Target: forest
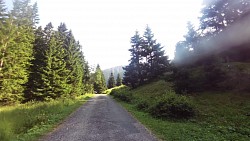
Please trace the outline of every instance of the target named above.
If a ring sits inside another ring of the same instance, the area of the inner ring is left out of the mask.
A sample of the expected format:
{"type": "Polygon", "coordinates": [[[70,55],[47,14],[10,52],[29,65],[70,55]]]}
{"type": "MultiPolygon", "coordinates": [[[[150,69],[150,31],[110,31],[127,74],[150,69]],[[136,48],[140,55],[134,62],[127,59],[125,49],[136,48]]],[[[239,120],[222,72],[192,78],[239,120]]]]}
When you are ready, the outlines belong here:
{"type": "Polygon", "coordinates": [[[198,25],[187,21],[187,31],[182,40],[176,43],[174,59],[170,60],[161,44],[157,40],[150,26],[146,25],[144,32],[136,31],[130,39],[130,58],[127,66],[123,66],[123,71],[114,70],[103,71],[99,64],[95,68],[91,68],[88,62],[85,58],[81,43],[75,39],[73,32],[63,22],[56,28],[50,22],[44,27],[38,26],[39,22],[38,7],[37,3],[31,4],[30,0],[13,0],[13,10],[7,10],[4,1],[0,0],[0,124],[0,140],[10,140],[14,139],[29,140],[36,139],[53,128],[53,125],[58,123],[79,107],[91,97],[93,93],[99,94],[104,93],[113,98],[130,112],[137,119],[161,139],[166,140],[248,140],[250,136],[249,126],[250,106],[249,100],[250,84],[250,32],[249,28],[250,14],[250,0],[216,0],[204,1],[198,25]],[[42,129],[41,133],[38,128],[42,129]]]}
{"type": "Polygon", "coordinates": [[[63,97],[72,98],[88,93],[92,93],[93,89],[93,79],[90,79],[90,69],[88,63],[84,57],[82,47],[79,41],[75,39],[72,31],[67,28],[65,23],[61,23],[56,29],[53,27],[52,23],[48,23],[45,27],[37,26],[39,22],[38,8],[37,3],[31,5],[29,0],[17,0],[13,1],[13,9],[8,12],[3,0],[0,0],[0,21],[1,27],[0,34],[1,42],[0,49],[1,53],[0,60],[0,101],[1,105],[9,105],[17,103],[24,103],[28,101],[46,101],[51,99],[55,99],[63,97]]]}

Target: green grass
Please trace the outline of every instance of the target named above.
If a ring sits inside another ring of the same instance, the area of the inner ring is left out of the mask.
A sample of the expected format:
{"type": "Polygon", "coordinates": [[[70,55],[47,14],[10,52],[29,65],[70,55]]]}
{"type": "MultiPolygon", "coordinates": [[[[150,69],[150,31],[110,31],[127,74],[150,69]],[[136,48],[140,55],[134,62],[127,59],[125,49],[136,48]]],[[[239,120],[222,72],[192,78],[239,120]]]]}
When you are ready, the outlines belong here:
{"type": "MultiPolygon", "coordinates": [[[[119,101],[129,112],[143,124],[148,128],[161,139],[170,141],[173,140],[187,141],[194,140],[210,141],[211,140],[234,140],[245,141],[250,140],[250,94],[227,92],[222,93],[218,92],[208,92],[204,93],[194,94],[190,97],[192,98],[197,109],[197,114],[194,118],[187,120],[163,119],[158,119],[153,117],[148,113],[144,111],[140,111],[136,106],[136,100],[131,103],[127,103],[119,101]]],[[[159,98],[171,89],[171,85],[163,81],[158,81],[138,88],[129,92],[133,94],[133,98],[142,98],[140,99],[155,101],[153,100],[159,98]]]]}
{"type": "Polygon", "coordinates": [[[43,135],[51,130],[71,113],[79,107],[88,99],[93,96],[90,94],[86,94],[86,95],[79,97],[74,100],[68,99],[64,99],[56,100],[48,102],[30,102],[25,104],[19,105],[14,106],[0,107],[0,141],[27,141],[36,140],[43,135]]]}
{"type": "Polygon", "coordinates": [[[106,94],[110,94],[112,90],[117,89],[119,89],[125,86],[123,85],[119,86],[117,86],[113,88],[105,90],[103,93],[106,94]]]}

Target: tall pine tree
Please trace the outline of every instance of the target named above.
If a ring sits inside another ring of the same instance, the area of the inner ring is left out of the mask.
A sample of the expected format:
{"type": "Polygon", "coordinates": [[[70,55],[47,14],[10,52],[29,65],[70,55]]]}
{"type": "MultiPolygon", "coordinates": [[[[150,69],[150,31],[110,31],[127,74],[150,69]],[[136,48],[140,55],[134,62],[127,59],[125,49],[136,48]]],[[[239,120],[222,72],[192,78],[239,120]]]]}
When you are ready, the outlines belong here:
{"type": "Polygon", "coordinates": [[[100,94],[101,93],[107,89],[106,87],[106,83],[104,75],[101,69],[99,63],[96,68],[96,70],[94,74],[94,90],[98,93],[100,94]]]}
{"type": "Polygon", "coordinates": [[[44,100],[48,95],[45,94],[44,81],[45,80],[41,78],[44,76],[44,70],[47,66],[47,58],[49,57],[45,56],[49,54],[47,52],[50,48],[50,42],[53,36],[54,32],[53,27],[51,23],[50,24],[49,22],[43,30],[40,26],[35,32],[35,39],[33,51],[34,59],[31,61],[32,65],[30,68],[30,72],[29,79],[28,83],[26,84],[27,88],[25,91],[25,101],[34,100],[44,100]]]}
{"type": "Polygon", "coordinates": [[[116,86],[121,86],[122,84],[122,79],[120,75],[120,73],[118,73],[116,80],[116,86]]]}
{"type": "Polygon", "coordinates": [[[143,79],[142,72],[142,64],[139,62],[142,60],[141,49],[141,42],[142,40],[138,32],[137,30],[132,38],[131,36],[131,49],[128,50],[131,52],[131,57],[129,65],[123,68],[125,71],[123,81],[124,84],[132,87],[133,88],[137,87],[141,82],[142,84],[143,79]]]}
{"type": "Polygon", "coordinates": [[[93,93],[93,83],[91,81],[91,77],[90,68],[88,64],[89,63],[85,61],[83,57],[81,58],[83,58],[82,62],[83,62],[82,64],[84,65],[84,69],[83,80],[82,79],[84,86],[84,92],[87,93],[93,93]]]}
{"type": "Polygon", "coordinates": [[[13,3],[13,10],[12,10],[4,23],[5,25],[2,31],[6,34],[4,36],[2,39],[1,56],[1,61],[0,65],[1,69],[1,85],[0,83],[2,97],[0,101],[7,103],[11,103],[21,101],[23,98],[24,85],[28,80],[30,62],[33,58],[32,54],[33,50],[34,34],[34,28],[35,23],[33,23],[33,16],[30,16],[30,13],[37,13],[33,11],[33,6],[31,5],[29,0],[19,1],[21,0],[15,0],[13,3]]]}
{"type": "Polygon", "coordinates": [[[168,58],[165,54],[161,45],[161,44],[157,43],[151,30],[147,25],[147,27],[143,37],[139,37],[138,31],[131,39],[131,46],[132,48],[128,50],[131,52],[131,57],[129,65],[125,67],[124,68],[125,71],[123,81],[124,84],[133,87],[131,88],[135,88],[154,79],[158,76],[163,75],[163,73],[169,70],[170,66],[168,58]]]}
{"type": "Polygon", "coordinates": [[[146,32],[145,30],[143,38],[142,47],[143,52],[142,54],[146,61],[144,66],[144,70],[147,72],[146,77],[147,77],[146,80],[149,80],[153,79],[167,71],[170,66],[168,58],[168,56],[165,56],[164,50],[161,50],[164,48],[160,45],[162,44],[157,43],[155,39],[154,40],[154,35],[148,25],[146,28],[146,32]]]}
{"type": "Polygon", "coordinates": [[[67,79],[68,71],[66,68],[66,63],[64,59],[65,55],[65,51],[62,46],[62,42],[59,37],[58,33],[55,32],[52,36],[50,42],[49,40],[49,44],[48,48],[45,53],[46,60],[45,61],[45,65],[43,69],[42,67],[42,76],[43,84],[42,93],[44,98],[52,98],[54,99],[63,96],[67,96],[69,91],[69,89],[67,83],[67,79]]]}
{"type": "Polygon", "coordinates": [[[115,87],[115,79],[112,71],[111,73],[108,80],[108,85],[107,86],[109,89],[115,87]]]}
{"type": "Polygon", "coordinates": [[[85,67],[84,63],[85,63],[83,55],[81,53],[81,45],[75,39],[72,33],[72,31],[69,31],[64,23],[61,23],[59,27],[58,26],[58,31],[61,39],[63,42],[63,48],[65,49],[66,57],[65,55],[66,66],[67,70],[68,68],[69,73],[67,76],[67,84],[69,85],[70,91],[70,95],[79,95],[83,93],[84,91],[84,87],[82,81],[82,80],[84,76],[84,67],[85,67]]]}

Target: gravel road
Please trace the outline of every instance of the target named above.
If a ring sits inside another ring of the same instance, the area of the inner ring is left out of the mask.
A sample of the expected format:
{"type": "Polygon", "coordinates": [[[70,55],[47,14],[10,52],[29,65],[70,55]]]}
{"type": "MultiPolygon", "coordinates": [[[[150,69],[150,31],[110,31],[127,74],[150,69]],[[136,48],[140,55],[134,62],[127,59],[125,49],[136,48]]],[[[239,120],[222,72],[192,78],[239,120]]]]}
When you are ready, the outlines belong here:
{"type": "Polygon", "coordinates": [[[158,141],[144,126],[139,123],[126,111],[118,104],[112,99],[108,96],[103,94],[98,94],[87,102],[75,112],[67,119],[52,132],[47,135],[40,140],[43,141],[158,141]]]}

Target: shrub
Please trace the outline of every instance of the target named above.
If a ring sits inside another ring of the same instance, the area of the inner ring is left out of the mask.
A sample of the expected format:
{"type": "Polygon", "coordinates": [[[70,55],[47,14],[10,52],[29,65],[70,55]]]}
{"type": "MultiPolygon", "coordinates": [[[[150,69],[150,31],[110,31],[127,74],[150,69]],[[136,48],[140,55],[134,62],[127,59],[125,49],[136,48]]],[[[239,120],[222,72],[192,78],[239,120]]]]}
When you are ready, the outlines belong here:
{"type": "Polygon", "coordinates": [[[193,117],[195,114],[195,110],[193,102],[186,96],[178,95],[172,92],[169,92],[161,98],[157,100],[156,101],[150,108],[149,110],[150,114],[156,117],[166,118],[179,119],[187,119],[193,117]]]}
{"type": "Polygon", "coordinates": [[[128,87],[124,87],[126,86],[122,87],[121,87],[117,89],[112,89],[111,93],[109,94],[115,97],[113,98],[116,98],[122,101],[127,102],[128,102],[128,103],[132,101],[132,95],[129,91],[128,87]]]}
{"type": "Polygon", "coordinates": [[[122,101],[130,103],[132,99],[131,96],[133,95],[130,93],[124,94],[120,93],[116,95],[116,98],[120,99],[122,101]]]}
{"type": "Polygon", "coordinates": [[[150,104],[145,100],[138,100],[136,103],[136,108],[139,110],[144,110],[144,111],[148,110],[150,104]]]}

